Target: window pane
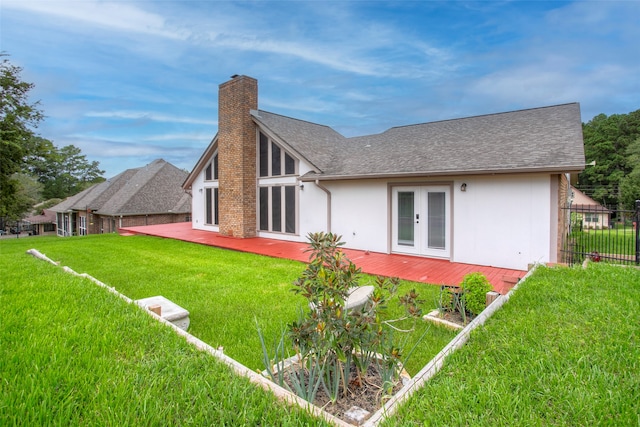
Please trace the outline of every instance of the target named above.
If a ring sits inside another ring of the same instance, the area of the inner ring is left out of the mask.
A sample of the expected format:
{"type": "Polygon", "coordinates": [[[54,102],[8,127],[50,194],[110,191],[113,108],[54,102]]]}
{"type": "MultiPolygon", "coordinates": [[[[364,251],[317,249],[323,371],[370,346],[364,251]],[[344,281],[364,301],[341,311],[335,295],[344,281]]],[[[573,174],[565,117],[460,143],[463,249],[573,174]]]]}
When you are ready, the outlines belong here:
{"type": "Polygon", "coordinates": [[[285,186],[285,232],[290,233],[295,233],[296,229],[296,202],[295,197],[296,191],[295,186],[285,186]]]}
{"type": "Polygon", "coordinates": [[[259,216],[260,214],[259,223],[259,229],[264,231],[268,231],[268,223],[269,225],[268,216],[268,193],[269,187],[259,187],[259,216]]]}
{"type": "Polygon", "coordinates": [[[206,188],[205,191],[205,224],[212,224],[212,189],[210,188],[206,188]]]}
{"type": "Polygon", "coordinates": [[[272,191],[272,231],[282,231],[282,209],[281,202],[282,196],[281,187],[275,186],[276,187],[271,187],[272,191]]]}
{"type": "Polygon", "coordinates": [[[260,158],[259,159],[259,176],[264,177],[269,175],[269,169],[268,171],[269,166],[268,159],[268,140],[266,136],[262,133],[260,133],[259,154],[260,158]]]}
{"type": "Polygon", "coordinates": [[[295,161],[289,154],[285,152],[285,175],[294,175],[295,173],[295,161]]]}
{"type": "Polygon", "coordinates": [[[445,249],[445,192],[428,192],[428,247],[436,249],[445,249]]]}
{"type": "Polygon", "coordinates": [[[210,181],[212,178],[212,166],[210,163],[205,170],[205,179],[206,181],[210,181]]]}
{"type": "Polygon", "coordinates": [[[219,225],[219,210],[218,206],[219,196],[219,190],[218,188],[214,188],[214,223],[215,225],[219,225]]]}
{"type": "Polygon", "coordinates": [[[415,194],[412,190],[411,192],[398,192],[398,244],[401,245],[414,246],[414,198],[415,194]]]}
{"type": "Polygon", "coordinates": [[[276,176],[281,175],[281,152],[280,147],[275,144],[271,143],[272,149],[272,159],[271,163],[272,165],[271,176],[276,176]]]}
{"type": "Polygon", "coordinates": [[[214,180],[218,180],[218,154],[216,153],[213,160],[213,178],[214,180]]]}

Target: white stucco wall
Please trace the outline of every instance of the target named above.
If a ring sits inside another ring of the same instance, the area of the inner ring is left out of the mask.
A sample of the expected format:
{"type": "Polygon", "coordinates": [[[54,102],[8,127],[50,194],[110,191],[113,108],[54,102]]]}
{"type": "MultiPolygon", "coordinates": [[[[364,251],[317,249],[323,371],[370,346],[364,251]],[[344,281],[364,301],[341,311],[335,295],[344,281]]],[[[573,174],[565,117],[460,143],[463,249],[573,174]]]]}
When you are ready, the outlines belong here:
{"type": "Polygon", "coordinates": [[[375,181],[356,180],[340,182],[325,182],[324,184],[332,193],[332,232],[341,235],[349,248],[382,252],[388,252],[388,189],[386,181],[375,181]]]}
{"type": "MultiPolygon", "coordinates": [[[[552,212],[558,207],[552,203],[557,197],[552,191],[550,175],[496,175],[492,176],[468,176],[461,179],[440,180],[431,182],[422,180],[396,182],[391,185],[420,185],[449,183],[451,187],[451,261],[457,262],[526,270],[529,263],[555,261],[555,228],[558,216],[552,212]],[[459,190],[463,182],[467,184],[465,193],[459,190]]],[[[331,231],[341,235],[349,248],[382,252],[390,252],[390,182],[383,180],[361,180],[338,182],[321,182],[331,193],[332,202],[331,217],[331,231]]],[[[319,231],[325,218],[322,208],[313,207],[300,215],[311,215],[311,219],[305,219],[301,232],[319,231]],[[321,216],[323,221],[313,221],[321,216]]]]}
{"type": "Polygon", "coordinates": [[[558,218],[551,213],[551,180],[549,175],[516,175],[508,176],[499,175],[483,177],[464,177],[467,187],[465,192],[460,191],[461,180],[457,180],[454,186],[453,199],[453,261],[525,270],[530,262],[549,262],[551,255],[550,244],[552,240],[552,218],[558,218]]]}

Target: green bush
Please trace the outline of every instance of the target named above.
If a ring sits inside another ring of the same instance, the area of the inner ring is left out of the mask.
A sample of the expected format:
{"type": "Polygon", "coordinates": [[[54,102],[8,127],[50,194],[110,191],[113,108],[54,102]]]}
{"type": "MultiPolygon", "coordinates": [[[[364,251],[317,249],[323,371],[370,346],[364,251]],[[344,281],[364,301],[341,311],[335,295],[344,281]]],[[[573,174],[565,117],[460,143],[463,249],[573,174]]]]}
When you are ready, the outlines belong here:
{"type": "Polygon", "coordinates": [[[460,286],[464,295],[466,309],[474,315],[477,315],[483,311],[486,306],[486,293],[492,290],[492,287],[490,283],[484,275],[480,273],[472,273],[465,275],[460,285],[460,286]]]}

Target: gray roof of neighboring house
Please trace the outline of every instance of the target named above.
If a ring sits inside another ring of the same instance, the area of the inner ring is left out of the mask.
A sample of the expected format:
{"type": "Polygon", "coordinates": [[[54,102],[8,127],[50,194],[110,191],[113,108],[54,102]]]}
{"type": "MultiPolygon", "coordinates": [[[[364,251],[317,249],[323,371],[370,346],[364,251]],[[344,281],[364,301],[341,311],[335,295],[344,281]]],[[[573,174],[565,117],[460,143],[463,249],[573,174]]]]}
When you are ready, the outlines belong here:
{"type": "Polygon", "coordinates": [[[32,224],[55,223],[56,221],[56,213],[49,209],[43,209],[39,215],[33,215],[23,218],[22,221],[28,222],[32,224]]]}
{"type": "Polygon", "coordinates": [[[581,191],[575,187],[571,186],[572,196],[572,202],[571,204],[572,208],[584,209],[594,211],[609,212],[609,210],[593,199],[585,194],[581,191]]]}
{"type": "Polygon", "coordinates": [[[530,172],[543,171],[574,172],[584,169],[584,149],[579,103],[561,105],[390,128],[383,133],[346,139],[331,128],[262,111],[252,112],[256,121],[269,132],[278,137],[317,168],[316,172],[308,174],[308,179],[339,179],[350,178],[487,173],[530,172]]]}
{"type": "Polygon", "coordinates": [[[97,214],[113,216],[118,215],[136,215],[170,213],[191,213],[191,196],[183,191],[181,185],[187,177],[188,173],[161,159],[157,159],[144,167],[129,169],[101,183],[95,185],[51,208],[54,212],[64,212],[72,210],[84,210],[89,209],[97,214]]]}

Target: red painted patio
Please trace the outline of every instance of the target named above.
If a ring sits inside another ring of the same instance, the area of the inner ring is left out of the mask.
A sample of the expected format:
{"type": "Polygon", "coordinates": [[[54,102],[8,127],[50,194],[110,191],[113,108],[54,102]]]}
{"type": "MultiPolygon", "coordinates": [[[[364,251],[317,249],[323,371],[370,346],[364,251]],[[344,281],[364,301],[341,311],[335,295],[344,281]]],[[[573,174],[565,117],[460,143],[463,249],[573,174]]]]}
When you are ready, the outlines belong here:
{"type": "MultiPolygon", "coordinates": [[[[525,271],[450,262],[446,260],[396,254],[387,254],[347,249],[343,249],[348,257],[365,273],[399,278],[412,281],[438,285],[458,285],[466,274],[476,272],[484,274],[492,284],[495,290],[503,294],[513,287],[517,281],[525,275],[525,271]]],[[[140,234],[174,239],[227,249],[304,262],[310,260],[307,252],[308,244],[263,238],[236,238],[222,236],[218,233],[192,229],[191,222],[122,228],[118,231],[123,235],[140,234]]]]}

